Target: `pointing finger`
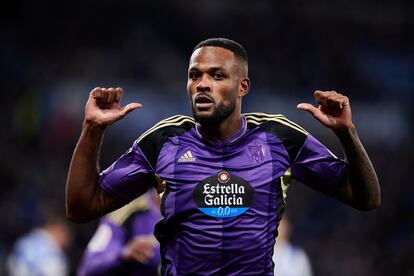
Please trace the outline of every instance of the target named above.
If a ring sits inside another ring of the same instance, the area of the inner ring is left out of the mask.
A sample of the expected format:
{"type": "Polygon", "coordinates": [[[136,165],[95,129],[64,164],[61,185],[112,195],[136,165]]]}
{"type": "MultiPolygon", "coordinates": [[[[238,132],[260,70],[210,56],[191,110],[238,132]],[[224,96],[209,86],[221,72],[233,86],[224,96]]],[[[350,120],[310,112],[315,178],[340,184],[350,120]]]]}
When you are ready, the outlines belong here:
{"type": "Polygon", "coordinates": [[[136,109],[144,107],[143,106],[143,105],[139,103],[131,103],[122,108],[122,116],[125,116],[126,115],[132,111],[136,109]]]}
{"type": "Polygon", "coordinates": [[[301,103],[297,105],[297,107],[298,109],[307,111],[313,114],[316,112],[317,112],[318,109],[312,105],[308,103],[301,103]]]}
{"type": "Polygon", "coordinates": [[[321,121],[323,117],[323,115],[320,109],[315,107],[312,105],[308,103],[301,103],[297,105],[297,108],[301,110],[304,110],[310,113],[317,119],[321,121]]]}

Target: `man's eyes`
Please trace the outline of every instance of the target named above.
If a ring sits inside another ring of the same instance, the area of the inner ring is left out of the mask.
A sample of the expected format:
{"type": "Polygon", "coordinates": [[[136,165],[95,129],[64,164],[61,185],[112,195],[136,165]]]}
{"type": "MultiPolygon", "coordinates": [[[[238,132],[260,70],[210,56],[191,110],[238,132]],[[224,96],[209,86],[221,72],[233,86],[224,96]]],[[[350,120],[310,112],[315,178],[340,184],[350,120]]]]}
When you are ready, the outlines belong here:
{"type": "Polygon", "coordinates": [[[220,73],[215,73],[214,76],[215,79],[218,80],[224,79],[225,75],[224,77],[224,74],[220,73]]]}
{"type": "Polygon", "coordinates": [[[197,79],[199,76],[200,75],[196,72],[190,72],[189,74],[189,78],[192,79],[197,79]]]}
{"type": "MultiPolygon", "coordinates": [[[[225,78],[225,75],[223,73],[217,72],[210,75],[216,80],[221,80],[225,78]]],[[[190,80],[191,79],[194,80],[200,78],[201,74],[198,72],[190,72],[188,76],[190,80]]]]}

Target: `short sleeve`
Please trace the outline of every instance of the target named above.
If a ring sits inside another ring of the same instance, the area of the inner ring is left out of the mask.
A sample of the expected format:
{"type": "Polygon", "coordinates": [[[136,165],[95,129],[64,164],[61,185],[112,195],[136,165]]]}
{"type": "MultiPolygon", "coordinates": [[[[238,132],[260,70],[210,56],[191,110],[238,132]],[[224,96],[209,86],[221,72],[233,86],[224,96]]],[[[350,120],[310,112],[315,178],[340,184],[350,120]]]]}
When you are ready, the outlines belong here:
{"type": "Polygon", "coordinates": [[[320,190],[331,190],[337,185],[345,181],[347,170],[347,165],[345,161],[337,157],[322,144],[309,134],[297,155],[297,156],[292,165],[292,177],[302,183],[310,187],[320,190]]]}
{"type": "Polygon", "coordinates": [[[109,167],[100,173],[98,180],[100,186],[107,194],[124,203],[127,203],[146,192],[149,187],[154,187],[156,183],[155,175],[153,170],[150,166],[144,155],[136,142],[129,150],[128,150],[116,161],[109,167]]]}

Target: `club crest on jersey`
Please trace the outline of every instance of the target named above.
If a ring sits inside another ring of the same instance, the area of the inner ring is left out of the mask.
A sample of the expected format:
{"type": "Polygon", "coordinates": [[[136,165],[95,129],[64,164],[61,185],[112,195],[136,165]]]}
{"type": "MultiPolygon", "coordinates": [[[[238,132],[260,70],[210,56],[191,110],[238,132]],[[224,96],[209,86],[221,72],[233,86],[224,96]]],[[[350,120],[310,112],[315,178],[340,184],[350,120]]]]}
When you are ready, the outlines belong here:
{"type": "Polygon", "coordinates": [[[250,184],[242,178],[231,174],[225,171],[220,171],[218,174],[208,177],[197,184],[196,188],[194,189],[193,196],[196,205],[200,211],[209,216],[220,218],[234,217],[242,214],[247,210],[248,210],[253,202],[254,196],[254,190],[250,184]]]}
{"type": "Polygon", "coordinates": [[[256,142],[258,141],[252,141],[248,146],[250,157],[254,162],[259,163],[263,162],[265,157],[265,148],[263,144],[256,142]]]}

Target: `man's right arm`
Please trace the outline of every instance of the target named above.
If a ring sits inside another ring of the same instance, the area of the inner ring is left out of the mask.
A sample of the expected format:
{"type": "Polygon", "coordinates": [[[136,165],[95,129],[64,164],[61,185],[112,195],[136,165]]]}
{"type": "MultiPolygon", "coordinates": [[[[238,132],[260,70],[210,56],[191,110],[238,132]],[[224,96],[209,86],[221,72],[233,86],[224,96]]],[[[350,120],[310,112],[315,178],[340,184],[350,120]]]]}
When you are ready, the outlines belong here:
{"type": "Polygon", "coordinates": [[[99,153],[102,142],[104,131],[107,126],[121,119],[130,112],[143,106],[138,103],[131,103],[122,108],[120,105],[123,92],[122,88],[111,88],[107,89],[98,87],[91,91],[88,101],[85,108],[85,117],[81,135],[74,151],[69,169],[66,186],[66,209],[67,217],[74,222],[81,223],[87,222],[120,207],[122,203],[117,201],[105,193],[98,184],[99,166],[99,153]]]}

